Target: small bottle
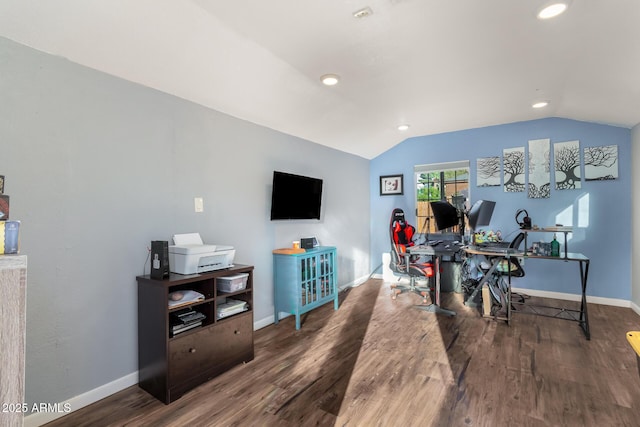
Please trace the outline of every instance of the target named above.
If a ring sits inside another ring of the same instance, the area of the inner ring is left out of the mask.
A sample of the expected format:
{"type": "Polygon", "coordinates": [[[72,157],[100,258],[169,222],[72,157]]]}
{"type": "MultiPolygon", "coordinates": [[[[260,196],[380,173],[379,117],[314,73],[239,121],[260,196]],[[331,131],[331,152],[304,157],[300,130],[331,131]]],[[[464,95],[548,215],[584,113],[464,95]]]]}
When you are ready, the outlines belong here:
{"type": "Polygon", "coordinates": [[[560,255],[560,249],[559,247],[560,245],[556,238],[556,234],[554,232],[554,236],[553,239],[551,243],[551,256],[555,257],[559,257],[560,255]]]}

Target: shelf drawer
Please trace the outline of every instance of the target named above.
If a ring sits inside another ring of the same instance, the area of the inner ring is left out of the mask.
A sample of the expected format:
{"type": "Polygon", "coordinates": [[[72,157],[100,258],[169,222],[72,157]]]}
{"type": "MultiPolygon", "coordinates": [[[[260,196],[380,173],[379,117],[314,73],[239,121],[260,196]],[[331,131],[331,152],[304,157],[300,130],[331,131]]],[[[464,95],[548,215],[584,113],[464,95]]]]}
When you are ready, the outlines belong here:
{"type": "Polygon", "coordinates": [[[196,378],[205,380],[213,377],[238,364],[252,360],[254,358],[252,312],[246,312],[205,328],[199,332],[176,338],[169,342],[169,383],[171,387],[191,381],[196,378]]]}
{"type": "Polygon", "coordinates": [[[203,372],[209,370],[214,363],[212,360],[215,354],[217,346],[223,346],[216,333],[214,326],[210,326],[196,333],[174,339],[169,342],[169,382],[170,386],[179,384],[189,380],[195,377],[202,376],[203,372]]]}
{"type": "Polygon", "coordinates": [[[253,319],[252,312],[250,311],[229,318],[216,324],[216,334],[217,338],[222,345],[218,347],[214,350],[214,355],[217,364],[226,370],[236,365],[253,360],[254,356],[253,341],[253,319]]]}

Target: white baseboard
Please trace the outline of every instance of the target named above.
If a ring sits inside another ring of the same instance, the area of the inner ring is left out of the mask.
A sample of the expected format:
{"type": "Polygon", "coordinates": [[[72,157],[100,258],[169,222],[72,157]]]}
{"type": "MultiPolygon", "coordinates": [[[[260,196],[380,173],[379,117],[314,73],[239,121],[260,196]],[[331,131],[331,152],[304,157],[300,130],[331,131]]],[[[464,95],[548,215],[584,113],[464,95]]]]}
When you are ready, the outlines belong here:
{"type": "MultiPolygon", "coordinates": [[[[581,295],[548,291],[535,290],[522,288],[517,288],[513,287],[511,291],[538,297],[550,298],[562,300],[575,301],[581,301],[581,295]]],[[[630,308],[640,316],[640,306],[628,300],[591,296],[587,295],[587,302],[596,304],[630,308]]],[[[379,274],[375,274],[371,278],[379,279],[383,279],[383,275],[379,274]]]]}
{"type": "Polygon", "coordinates": [[[274,315],[270,315],[265,318],[255,321],[254,322],[254,331],[260,329],[261,329],[274,323],[275,319],[274,315]]]}
{"type": "MultiPolygon", "coordinates": [[[[574,294],[546,291],[518,288],[512,288],[512,292],[520,293],[532,296],[572,301],[581,301],[581,294],[574,294]]],[[[587,295],[587,302],[597,304],[631,308],[631,302],[628,300],[600,297],[591,296],[587,295]]]]}
{"type": "Polygon", "coordinates": [[[366,282],[370,277],[374,277],[375,275],[373,276],[364,276],[360,277],[349,283],[339,286],[339,291],[342,291],[348,288],[352,287],[356,287],[366,282]]]}
{"type": "Polygon", "coordinates": [[[109,383],[103,385],[77,396],[71,398],[55,406],[58,408],[70,408],[70,412],[42,412],[32,413],[24,418],[24,427],[38,427],[55,420],[69,413],[80,409],[133,385],[138,384],[138,372],[136,371],[109,383]]]}

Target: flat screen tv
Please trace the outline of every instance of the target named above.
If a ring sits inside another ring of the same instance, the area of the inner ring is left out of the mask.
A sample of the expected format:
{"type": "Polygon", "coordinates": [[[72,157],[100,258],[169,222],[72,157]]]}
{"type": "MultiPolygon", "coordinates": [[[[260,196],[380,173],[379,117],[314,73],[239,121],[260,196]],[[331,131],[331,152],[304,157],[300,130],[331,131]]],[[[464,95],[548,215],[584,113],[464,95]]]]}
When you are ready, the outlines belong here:
{"type": "Polygon", "coordinates": [[[271,212],[271,220],[318,219],[320,220],[323,181],[321,179],[287,173],[278,171],[274,171],[273,178],[271,212]]]}

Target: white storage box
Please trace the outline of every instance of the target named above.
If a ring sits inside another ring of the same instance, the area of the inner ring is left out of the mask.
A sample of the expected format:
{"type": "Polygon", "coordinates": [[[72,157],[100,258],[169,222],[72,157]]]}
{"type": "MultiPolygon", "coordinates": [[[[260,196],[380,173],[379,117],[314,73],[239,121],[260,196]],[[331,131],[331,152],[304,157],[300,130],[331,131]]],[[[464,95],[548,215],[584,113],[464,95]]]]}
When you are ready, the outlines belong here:
{"type": "Polygon", "coordinates": [[[220,277],[216,279],[217,283],[217,290],[224,292],[234,292],[244,290],[246,286],[249,274],[248,273],[236,274],[238,275],[220,277]]]}

